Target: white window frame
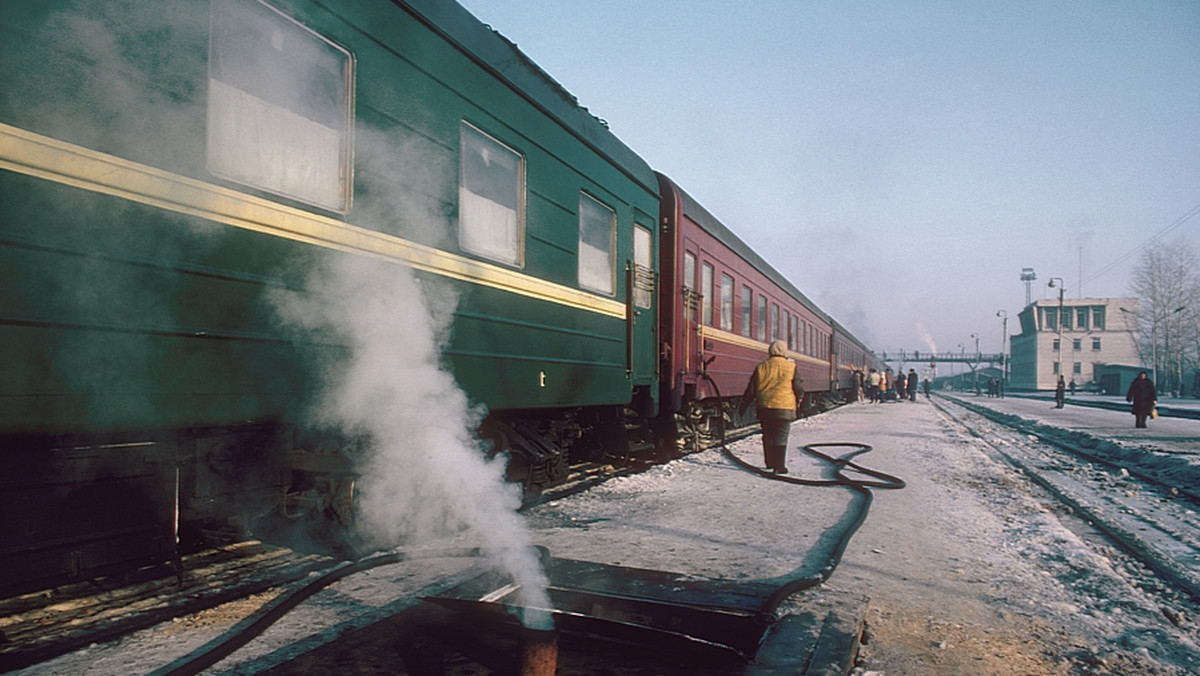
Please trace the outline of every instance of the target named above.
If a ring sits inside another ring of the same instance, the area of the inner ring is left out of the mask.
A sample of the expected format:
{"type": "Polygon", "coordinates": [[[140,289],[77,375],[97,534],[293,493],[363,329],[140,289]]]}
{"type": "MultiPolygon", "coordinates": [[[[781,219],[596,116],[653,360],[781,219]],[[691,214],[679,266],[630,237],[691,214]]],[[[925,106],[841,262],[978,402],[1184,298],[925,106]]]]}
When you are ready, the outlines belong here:
{"type": "Polygon", "coordinates": [[[270,6],[255,0],[216,0],[211,9],[206,122],[206,164],[212,175],[342,215],[351,209],[353,174],[354,57],[350,52],[270,6]],[[319,82],[329,85],[334,77],[341,80],[323,88],[306,83],[319,82]]]}
{"type": "Polygon", "coordinates": [[[458,216],[458,243],[462,251],[517,268],[523,267],[525,218],[525,157],[519,152],[464,120],[460,125],[459,195],[458,216]],[[511,186],[497,180],[511,177],[511,186]],[[486,173],[494,166],[491,176],[486,173]],[[483,194],[485,187],[489,194],[483,194]]]}
{"type": "Polygon", "coordinates": [[[580,192],[579,208],[578,281],[580,288],[609,296],[616,296],[615,264],[616,211],[586,192],[580,192]]]}

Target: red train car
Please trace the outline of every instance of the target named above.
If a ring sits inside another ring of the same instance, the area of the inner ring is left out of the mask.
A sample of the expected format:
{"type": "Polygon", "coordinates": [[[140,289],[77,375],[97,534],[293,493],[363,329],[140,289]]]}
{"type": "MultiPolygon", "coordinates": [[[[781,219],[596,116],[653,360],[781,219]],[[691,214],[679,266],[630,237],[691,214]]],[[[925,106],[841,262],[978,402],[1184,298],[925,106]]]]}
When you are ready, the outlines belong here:
{"type": "Polygon", "coordinates": [[[806,390],[805,405],[809,408],[850,393],[853,381],[852,368],[861,366],[870,353],[844,329],[837,330],[831,318],[669,178],[659,173],[660,200],[660,313],[661,403],[665,414],[675,413],[700,432],[708,432],[718,417],[724,417],[726,423],[736,424],[736,404],[755,365],[767,356],[768,344],[775,339],[784,340],[803,377],[806,390]]]}

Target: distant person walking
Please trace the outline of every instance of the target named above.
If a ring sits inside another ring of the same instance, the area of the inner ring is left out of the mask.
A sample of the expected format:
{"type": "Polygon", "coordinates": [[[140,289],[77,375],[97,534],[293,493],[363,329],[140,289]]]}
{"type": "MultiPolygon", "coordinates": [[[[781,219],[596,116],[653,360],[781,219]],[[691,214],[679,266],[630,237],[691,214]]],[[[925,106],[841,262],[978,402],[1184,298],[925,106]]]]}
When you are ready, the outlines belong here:
{"type": "Polygon", "coordinates": [[[909,400],[915,402],[916,398],[918,383],[918,376],[914,369],[910,369],[907,378],[906,387],[909,400]]]}
{"type": "Polygon", "coordinates": [[[894,383],[896,393],[898,401],[903,401],[906,397],[906,385],[907,379],[905,374],[901,369],[898,373],[894,383]]]}
{"type": "Polygon", "coordinates": [[[1065,399],[1065,393],[1066,385],[1063,376],[1059,375],[1057,383],[1055,393],[1056,408],[1060,409],[1064,407],[1065,399]]]}
{"type": "Polygon", "coordinates": [[[931,385],[930,381],[927,377],[923,382],[924,393],[927,399],[931,398],[930,397],[930,385],[931,385]]]}
{"type": "Polygon", "coordinates": [[[776,340],[769,344],[768,358],[756,366],[740,403],[739,414],[744,415],[751,402],[756,403],[756,415],[761,425],[764,460],[767,468],[778,474],[787,474],[785,462],[790,423],[796,419],[804,396],[803,382],[794,362],[786,357],[787,346],[783,340],[776,340]]]}
{"type": "Polygon", "coordinates": [[[1154,384],[1147,376],[1146,372],[1142,371],[1132,383],[1126,395],[1126,401],[1132,403],[1132,412],[1136,419],[1135,428],[1147,428],[1146,419],[1151,416],[1156,405],[1156,389],[1154,384]]]}
{"type": "Polygon", "coordinates": [[[1070,382],[1068,387],[1070,395],[1073,397],[1075,396],[1077,387],[1074,378],[1070,382]]]}
{"type": "Polygon", "coordinates": [[[867,381],[868,396],[873,403],[878,403],[880,400],[880,389],[881,377],[879,372],[875,368],[870,368],[867,381]]]}

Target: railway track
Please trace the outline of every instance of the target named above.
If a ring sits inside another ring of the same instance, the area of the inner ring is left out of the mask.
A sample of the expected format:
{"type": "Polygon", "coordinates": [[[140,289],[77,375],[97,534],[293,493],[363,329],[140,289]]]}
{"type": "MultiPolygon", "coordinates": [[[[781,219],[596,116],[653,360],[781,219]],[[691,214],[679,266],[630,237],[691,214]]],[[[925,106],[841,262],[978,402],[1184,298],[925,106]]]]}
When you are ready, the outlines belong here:
{"type": "MultiPolygon", "coordinates": [[[[98,642],[107,641],[162,622],[210,610],[225,603],[239,602],[251,609],[269,602],[283,588],[317,572],[334,568],[343,557],[328,553],[304,552],[262,541],[231,538],[226,534],[214,534],[214,539],[222,542],[183,557],[181,579],[169,565],[153,566],[7,598],[0,600],[0,672],[21,668],[98,642]]],[[[616,477],[629,475],[647,469],[652,464],[591,462],[572,465],[567,480],[540,493],[537,503],[565,498],[616,477]]]]}
{"type": "MultiPolygon", "coordinates": [[[[233,602],[246,614],[271,602],[284,589],[317,572],[333,569],[343,557],[327,553],[308,553],[256,540],[230,539],[226,534],[222,543],[183,557],[181,579],[170,566],[160,565],[80,582],[0,600],[0,672],[22,668],[96,643],[106,641],[164,622],[203,612],[233,602]]],[[[647,461],[577,463],[571,466],[567,480],[543,491],[529,505],[566,498],[617,477],[636,474],[658,463],[647,461]]],[[[720,440],[697,434],[683,443],[680,454],[696,452],[720,444],[720,440]]],[[[757,433],[758,425],[728,430],[726,437],[731,440],[757,433]]]]}
{"type": "MultiPolygon", "coordinates": [[[[988,444],[1004,461],[1020,470],[1064,506],[1059,512],[1079,517],[1109,543],[1129,554],[1145,568],[1141,587],[1149,589],[1159,588],[1170,597],[1170,589],[1187,598],[1190,606],[1200,602],[1200,500],[1195,481],[1178,483],[1179,474],[1154,471],[1152,462],[1136,463],[1107,457],[1096,449],[1102,446],[1096,439],[1046,426],[957,399],[938,397],[932,402],[952,423],[988,444]]],[[[1178,624],[1184,620],[1168,613],[1168,619],[1178,624]]],[[[1122,459],[1131,457],[1127,449],[1122,459]]]]}

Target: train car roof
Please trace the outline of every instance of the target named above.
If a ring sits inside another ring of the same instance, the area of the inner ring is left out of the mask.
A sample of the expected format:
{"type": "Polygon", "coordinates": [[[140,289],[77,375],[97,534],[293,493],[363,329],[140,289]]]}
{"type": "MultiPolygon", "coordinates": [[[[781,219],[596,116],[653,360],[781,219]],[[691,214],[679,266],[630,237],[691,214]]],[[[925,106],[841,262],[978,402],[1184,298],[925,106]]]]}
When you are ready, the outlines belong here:
{"type": "Polygon", "coordinates": [[[681,197],[683,211],[707,232],[712,235],[760,271],[781,288],[834,327],[838,334],[849,338],[869,353],[871,349],[811,300],[737,236],[670,178],[657,172],[660,179],[670,185],[681,197]]]}
{"type": "Polygon", "coordinates": [[[408,11],[428,27],[441,35],[495,77],[504,82],[515,92],[544,113],[557,121],[586,145],[612,162],[618,169],[653,193],[658,194],[657,182],[649,164],[611,132],[605,122],[591,113],[567,90],[520,50],[516,44],[478,19],[458,3],[441,0],[394,0],[397,4],[408,11]]]}
{"type": "Polygon", "coordinates": [[[872,350],[846,328],[846,327],[836,320],[832,320],[832,325],[837,335],[841,336],[849,340],[868,353],[872,350]]]}
{"type": "Polygon", "coordinates": [[[827,322],[831,322],[832,318],[820,308],[735,234],[723,224],[676,183],[668,177],[660,173],[659,177],[673,187],[681,197],[683,212],[703,229],[744,259],[779,287],[827,322]]]}

